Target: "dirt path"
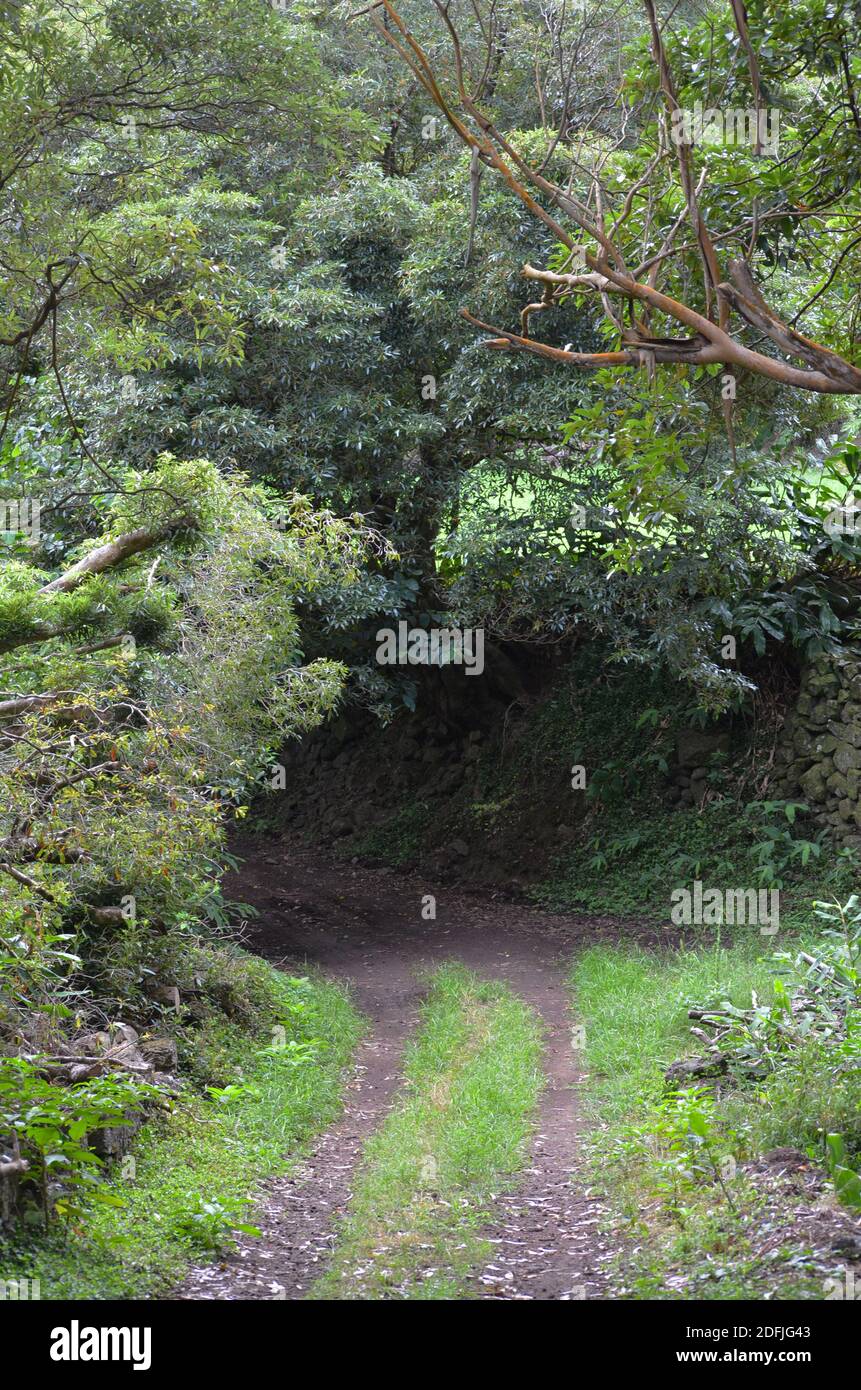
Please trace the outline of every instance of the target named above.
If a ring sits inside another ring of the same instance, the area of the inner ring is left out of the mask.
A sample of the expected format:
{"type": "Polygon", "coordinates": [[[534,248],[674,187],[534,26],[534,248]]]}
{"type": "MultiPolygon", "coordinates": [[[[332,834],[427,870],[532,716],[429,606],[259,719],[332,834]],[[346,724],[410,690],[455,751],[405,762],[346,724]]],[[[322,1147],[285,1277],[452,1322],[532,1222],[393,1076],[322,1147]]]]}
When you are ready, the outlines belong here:
{"type": "MultiPolygon", "coordinates": [[[[337,1242],[340,1219],[346,1211],[351,1194],[351,1181],[366,1141],[379,1124],[397,1087],[401,1051],[409,1026],[401,1027],[402,1017],[395,1014],[396,1004],[386,1019],[378,1019],[373,1035],[360,1045],[355,1073],[345,1092],[343,1117],[322,1135],[311,1153],[290,1176],[266,1182],[253,1218],[263,1238],[238,1237],[236,1250],[224,1263],[194,1268],[179,1292],[180,1299],[300,1299],[323,1270],[337,1242]]],[[[421,992],[413,986],[415,1001],[421,992]]]]}
{"type": "MultiPolygon", "coordinates": [[[[373,1033],[361,1048],[342,1119],[327,1132],[295,1173],[267,1184],[255,1219],[263,1239],[242,1239],[236,1252],[221,1265],[194,1270],[176,1296],[187,1299],[298,1299],[324,1269],[350,1198],[352,1178],[366,1139],[379,1125],[396,1093],[401,1052],[417,1020],[422,970],[453,957],[487,978],[504,978],[539,1013],[547,1029],[546,1065],[548,1074],[531,1161],[516,1191],[499,1198],[496,1223],[486,1234],[496,1247],[493,1261],[478,1275],[477,1296],[492,1299],[555,1299],[608,1297],[604,1267],[609,1254],[598,1230],[601,1212],[596,1201],[571,1183],[582,1123],[577,1103],[578,1072],[564,973],[575,947],[625,934],[616,920],[548,915],[503,899],[445,889],[415,877],[330,862],[323,855],[280,842],[252,840],[235,847],[246,863],[226,890],[259,910],[248,944],[275,963],[312,966],[351,984],[358,1007],[372,1020],[373,1033]],[[421,919],[422,894],[436,895],[436,921],[421,919]]],[[[630,937],[649,935],[634,925],[630,937]]]]}

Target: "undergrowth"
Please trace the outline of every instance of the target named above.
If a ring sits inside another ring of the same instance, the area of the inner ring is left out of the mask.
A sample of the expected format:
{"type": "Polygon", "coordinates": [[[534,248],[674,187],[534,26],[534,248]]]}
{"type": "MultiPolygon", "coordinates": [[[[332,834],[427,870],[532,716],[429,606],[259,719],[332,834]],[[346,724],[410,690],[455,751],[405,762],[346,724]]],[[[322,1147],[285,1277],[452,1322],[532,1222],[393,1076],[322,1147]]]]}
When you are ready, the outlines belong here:
{"type": "Polygon", "coordinates": [[[255,1188],[260,1178],[286,1170],[302,1154],[304,1143],[331,1122],[339,1110],[342,1072],[362,1031],[362,1023],[342,989],[328,982],[290,978],[260,964],[268,976],[268,1037],[249,1033],[226,1019],[209,1024],[208,1047],[230,1061],[229,1073],[217,1065],[222,1084],[210,1086],[204,1095],[184,1091],[167,1113],[154,1115],[138,1134],[130,1151],[108,1175],[106,1187],[119,1206],[88,1205],[73,1222],[46,1235],[30,1223],[19,1227],[13,1242],[0,1245],[0,1277],[40,1280],[42,1298],[108,1299],[156,1297],[176,1286],[191,1263],[215,1256],[230,1245],[232,1231],[248,1227],[255,1188]]]}
{"type": "Polygon", "coordinates": [[[822,1297],[825,1277],[837,1271],[838,1257],[805,1246],[789,1229],[802,1199],[795,1187],[761,1181],[761,1157],[779,1145],[789,1146],[790,1161],[829,1173],[833,1208],[861,1209],[861,1189],[855,1172],[861,1159],[861,1074],[857,1041],[857,942],[848,956],[837,931],[814,934],[808,927],[808,944],[783,940],[783,950],[764,960],[762,943],[737,933],[732,946],[700,945],[660,954],[600,945],[587,950],[574,965],[571,976],[577,1012],[584,1021],[588,1070],[586,1095],[593,1123],[591,1154],[594,1180],[606,1195],[628,1237],[627,1252],[617,1272],[618,1285],[628,1296],[708,1299],[822,1297]],[[688,1077],[664,1077],[671,1062],[696,1054],[714,1064],[688,1077]],[[691,1037],[690,1007],[705,1011],[698,1038],[691,1037]],[[848,959],[849,980],[837,990],[836,973],[848,959]],[[785,1243],[772,1237],[785,1229],[785,1243]]]}

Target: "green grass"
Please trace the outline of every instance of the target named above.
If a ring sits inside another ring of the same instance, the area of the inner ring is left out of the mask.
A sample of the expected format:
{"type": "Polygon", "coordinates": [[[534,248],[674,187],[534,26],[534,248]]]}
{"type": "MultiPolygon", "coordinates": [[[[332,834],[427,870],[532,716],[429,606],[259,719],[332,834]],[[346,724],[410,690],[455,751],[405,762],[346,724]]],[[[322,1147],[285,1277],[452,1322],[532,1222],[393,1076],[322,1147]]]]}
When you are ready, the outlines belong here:
{"type": "Polygon", "coordinates": [[[534,1012],[499,982],[483,983],[460,965],[450,964],[435,973],[419,1033],[407,1051],[404,1091],[392,1112],[367,1147],[348,1222],[332,1267],[311,1292],[311,1297],[333,1299],[441,1299],[467,1296],[469,1275],[486,1255],[487,1243],[480,1237],[492,1195],[523,1165],[540,1087],[540,1027],[534,1012]]]}
{"type": "Polygon", "coordinates": [[[760,958],[769,948],[759,939],[744,939],[733,949],[711,947],[659,954],[599,945],[588,950],[577,960],[571,975],[578,1015],[584,1020],[590,1084],[589,1092],[595,1114],[612,1126],[629,1119],[641,1096],[659,1094],[665,1068],[679,1057],[701,1051],[690,1032],[687,1005],[720,997],[740,1006],[750,1004],[751,989],[770,993],[772,972],[760,958]]]}
{"type": "Polygon", "coordinates": [[[264,1052],[268,1038],[256,1038],[225,1022],[220,1047],[230,1058],[234,1078],[249,1088],[227,1103],[188,1094],[177,1101],[171,1113],[151,1120],[137,1136],[130,1156],[134,1159],[133,1180],[123,1180],[121,1169],[113,1169],[109,1189],[124,1200],[122,1208],[92,1207],[76,1229],[45,1236],[24,1230],[14,1246],[0,1245],[0,1276],[39,1278],[42,1298],[108,1299],[154,1297],[175,1286],[189,1265],[212,1255],[190,1218],[201,1202],[218,1203],[227,1212],[224,1227],[253,1220],[252,1199],[256,1183],[265,1176],[285,1171],[300,1157],[306,1142],[329,1123],[339,1112],[342,1074],[364,1026],[345,993],[337,986],[323,981],[294,981],[272,969],[270,982],[273,1016],[283,1017],[289,1041],[315,1044],[311,1057],[297,1064],[289,1049],[264,1052]]]}
{"type": "Polygon", "coordinates": [[[703,1045],[690,1034],[689,1005],[725,999],[749,1007],[752,989],[764,1000],[771,998],[774,968],[759,956],[773,949],[754,939],[740,938],[732,949],[711,946],[657,954],[600,946],[586,951],[573,965],[571,979],[576,1011],[586,1028],[587,1104],[594,1126],[589,1148],[594,1179],[613,1207],[628,1248],[617,1269],[618,1285],[628,1297],[709,1299],[822,1297],[822,1258],[791,1244],[764,1262],[756,1240],[759,1227],[781,1225],[799,1199],[790,1192],[767,1196],[740,1166],[725,1195],[712,1170],[710,1156],[744,1162],[781,1143],[803,1148],[819,1127],[845,1130],[847,1119],[860,1106],[857,1076],[835,1085],[833,1062],[806,1048],[765,1082],[704,1088],[703,1100],[669,1097],[662,1074],[673,1060],[703,1052],[703,1045]],[[707,1146],[692,1140],[688,1117],[692,1106],[705,1113],[707,1146]],[[680,1177],[668,1165],[673,1140],[684,1159],[680,1177]]]}

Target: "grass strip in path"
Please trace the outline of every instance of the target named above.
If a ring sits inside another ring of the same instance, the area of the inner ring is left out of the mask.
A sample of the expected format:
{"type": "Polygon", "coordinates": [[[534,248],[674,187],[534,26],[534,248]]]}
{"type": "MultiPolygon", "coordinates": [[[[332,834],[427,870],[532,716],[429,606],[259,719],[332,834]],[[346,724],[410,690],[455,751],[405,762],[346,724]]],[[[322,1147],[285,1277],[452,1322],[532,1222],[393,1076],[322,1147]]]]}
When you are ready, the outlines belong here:
{"type": "Polygon", "coordinates": [[[459,964],[447,964],[434,973],[419,1032],[407,1050],[403,1094],[368,1146],[345,1227],[330,1270],[316,1283],[309,1297],[328,1299],[440,1299],[464,1297],[472,1271],[489,1254],[481,1234],[494,1193],[510,1181],[527,1158],[535,1108],[541,1087],[541,1029],[536,1014],[501,982],[483,982],[459,964]]]}

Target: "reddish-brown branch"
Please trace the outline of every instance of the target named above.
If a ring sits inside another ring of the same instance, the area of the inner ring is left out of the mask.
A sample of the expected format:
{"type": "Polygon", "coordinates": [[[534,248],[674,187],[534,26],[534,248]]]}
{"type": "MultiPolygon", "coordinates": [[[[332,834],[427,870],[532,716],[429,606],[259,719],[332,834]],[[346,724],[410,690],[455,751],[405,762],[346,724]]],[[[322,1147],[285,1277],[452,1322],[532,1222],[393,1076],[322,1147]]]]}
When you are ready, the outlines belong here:
{"type": "MultiPolygon", "coordinates": [[[[584,248],[585,275],[571,275],[524,268],[525,277],[544,282],[544,296],[523,311],[520,335],[490,326],[463,310],[466,319],[494,336],[486,345],[496,349],[527,351],[556,362],[585,367],[661,362],[718,363],[746,370],[789,386],[825,394],[861,394],[861,371],[839,355],[800,336],[768,308],[746,268],[731,267],[729,284],[723,279],[712,239],[698,209],[703,176],[695,184],[689,150],[678,144],[678,167],[687,213],[705,271],[705,314],[657,289],[657,267],[673,254],[680,256],[688,247],[672,248],[682,219],[671,228],[657,256],[648,257],[634,276],[627,270],[621,249],[605,231],[599,197],[597,218],[574,196],[530,166],[467,93],[459,36],[447,5],[434,1],[448,31],[454,54],[461,115],[441,89],[428,58],[390,0],[379,0],[370,13],[378,30],[408,66],[460,138],[488,166],[494,169],[529,211],[566,247],[573,251],[578,243],[526,187],[531,185],[597,243],[597,253],[584,248]],[[577,353],[533,341],[527,335],[531,313],[552,307],[565,291],[598,294],[606,315],[626,344],[612,353],[577,353]],[[799,367],[750,349],[728,330],[733,310],[788,355],[802,360],[807,366],[799,367]],[[618,294],[647,307],[642,321],[626,329],[610,304],[609,295],[618,294]],[[694,336],[684,340],[650,336],[650,310],[684,326],[694,336]],[[710,312],[716,295],[718,322],[710,312]],[[379,11],[384,11],[389,23],[383,23],[379,11]],[[637,278],[648,269],[648,281],[637,278]]],[[[670,115],[678,108],[674,83],[664,47],[653,0],[644,0],[665,104],[670,115]]],[[[632,200],[631,191],[616,225],[623,222],[632,200]]]]}

